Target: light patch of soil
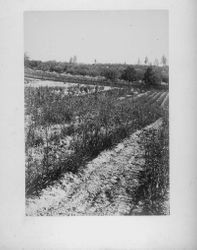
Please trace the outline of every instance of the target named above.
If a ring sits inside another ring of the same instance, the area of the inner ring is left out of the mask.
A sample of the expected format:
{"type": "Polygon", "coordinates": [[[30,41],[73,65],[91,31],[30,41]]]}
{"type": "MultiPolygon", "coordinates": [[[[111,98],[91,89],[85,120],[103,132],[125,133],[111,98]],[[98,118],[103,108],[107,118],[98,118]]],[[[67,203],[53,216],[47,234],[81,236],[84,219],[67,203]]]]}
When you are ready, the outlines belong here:
{"type": "MultiPolygon", "coordinates": [[[[30,87],[41,87],[39,86],[46,87],[62,87],[66,89],[68,89],[72,87],[86,87],[88,86],[93,88],[94,89],[95,89],[95,85],[89,84],[83,84],[66,82],[58,81],[47,80],[33,79],[25,79],[25,84],[30,87]]],[[[103,91],[106,91],[112,89],[112,87],[108,86],[103,86],[103,91]]],[[[67,92],[66,90],[65,95],[67,92]]],[[[86,92],[85,94],[87,94],[86,92]]]]}
{"type": "MultiPolygon", "coordinates": [[[[26,199],[26,215],[31,216],[54,216],[65,215],[69,216],[74,215],[136,215],[141,213],[143,205],[140,203],[136,205],[133,200],[132,195],[138,184],[138,172],[144,166],[143,149],[140,143],[140,135],[144,131],[137,131],[128,138],[124,140],[111,150],[104,151],[95,159],[87,164],[83,171],[77,174],[67,173],[58,181],[52,186],[44,190],[43,191],[40,197],[26,199]]],[[[162,124],[162,120],[160,119],[154,123],[146,127],[145,130],[159,129],[162,124]]]]}

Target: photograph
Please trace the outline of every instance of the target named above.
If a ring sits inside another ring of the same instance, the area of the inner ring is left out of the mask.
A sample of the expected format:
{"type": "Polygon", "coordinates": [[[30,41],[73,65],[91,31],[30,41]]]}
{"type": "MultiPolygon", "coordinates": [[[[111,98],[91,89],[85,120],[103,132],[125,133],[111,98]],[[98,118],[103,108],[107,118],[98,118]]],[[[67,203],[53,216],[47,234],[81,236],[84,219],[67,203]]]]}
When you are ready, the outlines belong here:
{"type": "Polygon", "coordinates": [[[23,11],[24,65],[24,127],[25,139],[24,143],[25,173],[25,216],[170,216],[170,196],[169,101],[169,11],[164,9],[137,9],[135,10],[89,10],[45,11],[23,11]]]}

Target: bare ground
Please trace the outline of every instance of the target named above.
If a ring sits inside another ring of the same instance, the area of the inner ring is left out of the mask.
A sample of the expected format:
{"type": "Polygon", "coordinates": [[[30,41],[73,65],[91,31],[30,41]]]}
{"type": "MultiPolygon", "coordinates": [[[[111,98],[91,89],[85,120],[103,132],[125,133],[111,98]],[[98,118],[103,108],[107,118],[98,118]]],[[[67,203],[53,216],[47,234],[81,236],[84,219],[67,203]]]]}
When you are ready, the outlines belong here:
{"type": "MultiPolygon", "coordinates": [[[[138,215],[142,214],[143,204],[141,201],[136,204],[133,199],[133,195],[134,191],[138,185],[138,178],[137,178],[139,170],[142,169],[144,162],[142,145],[140,143],[140,134],[144,132],[142,130],[134,133],[128,138],[124,140],[111,150],[104,151],[95,159],[87,164],[84,170],[77,174],[67,173],[52,186],[44,190],[39,198],[35,198],[27,199],[26,204],[26,215],[31,216],[36,216],[83,215],[138,215]]],[[[145,130],[153,129],[157,129],[162,125],[162,120],[160,119],[154,123],[146,127],[145,130]]],[[[166,211],[168,211],[168,201],[164,206],[166,207],[166,211]]]]}

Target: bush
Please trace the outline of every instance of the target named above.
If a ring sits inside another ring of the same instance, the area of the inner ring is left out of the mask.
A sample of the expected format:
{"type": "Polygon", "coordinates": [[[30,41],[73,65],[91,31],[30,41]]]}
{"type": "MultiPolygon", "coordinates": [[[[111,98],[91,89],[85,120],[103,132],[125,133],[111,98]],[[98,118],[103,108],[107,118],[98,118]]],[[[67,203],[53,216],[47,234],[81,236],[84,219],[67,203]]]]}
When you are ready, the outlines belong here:
{"type": "Polygon", "coordinates": [[[163,73],[162,76],[162,82],[169,83],[169,75],[167,73],[163,73]]]}
{"type": "Polygon", "coordinates": [[[135,71],[134,67],[130,66],[128,66],[123,72],[121,76],[121,79],[128,81],[131,81],[132,82],[136,80],[136,69],[135,71]]]}
{"type": "Polygon", "coordinates": [[[105,69],[103,73],[103,76],[107,79],[113,81],[115,81],[118,77],[118,72],[116,70],[112,69],[105,69]]]}
{"type": "Polygon", "coordinates": [[[137,69],[136,72],[136,79],[137,81],[141,81],[144,80],[144,75],[145,71],[141,69],[137,69]]]}
{"type": "Polygon", "coordinates": [[[153,86],[156,85],[161,84],[161,73],[151,66],[149,67],[148,67],[144,75],[144,79],[145,83],[149,86],[153,86]]]}

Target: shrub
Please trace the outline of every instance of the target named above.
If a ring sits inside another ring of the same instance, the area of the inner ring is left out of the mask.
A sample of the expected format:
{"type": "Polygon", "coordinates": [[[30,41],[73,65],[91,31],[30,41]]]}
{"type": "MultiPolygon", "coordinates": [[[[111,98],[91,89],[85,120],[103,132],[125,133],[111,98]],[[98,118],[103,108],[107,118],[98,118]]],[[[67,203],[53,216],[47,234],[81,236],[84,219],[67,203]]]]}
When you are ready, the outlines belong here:
{"type": "Polygon", "coordinates": [[[105,69],[103,73],[103,75],[104,75],[106,79],[113,81],[115,81],[118,77],[118,72],[116,70],[112,69],[108,69],[110,68],[106,69],[105,69]]]}
{"type": "Polygon", "coordinates": [[[131,82],[136,80],[136,69],[135,71],[134,67],[130,66],[128,66],[123,72],[121,76],[121,79],[128,81],[132,81],[131,82]]]}
{"type": "Polygon", "coordinates": [[[152,86],[156,85],[161,84],[161,73],[151,66],[149,67],[148,67],[144,75],[144,80],[146,84],[146,85],[151,86],[152,86]]]}
{"type": "Polygon", "coordinates": [[[166,73],[162,73],[162,82],[169,83],[169,75],[166,73]]]}
{"type": "Polygon", "coordinates": [[[137,81],[141,81],[144,80],[144,75],[145,71],[141,69],[136,69],[136,79],[137,81]]]}

